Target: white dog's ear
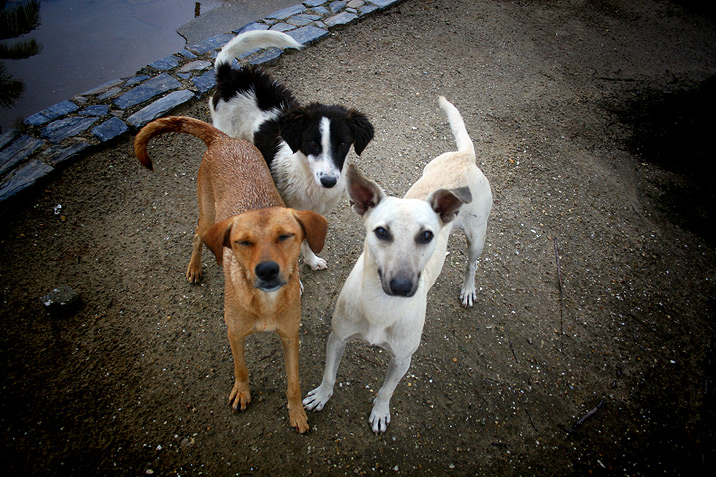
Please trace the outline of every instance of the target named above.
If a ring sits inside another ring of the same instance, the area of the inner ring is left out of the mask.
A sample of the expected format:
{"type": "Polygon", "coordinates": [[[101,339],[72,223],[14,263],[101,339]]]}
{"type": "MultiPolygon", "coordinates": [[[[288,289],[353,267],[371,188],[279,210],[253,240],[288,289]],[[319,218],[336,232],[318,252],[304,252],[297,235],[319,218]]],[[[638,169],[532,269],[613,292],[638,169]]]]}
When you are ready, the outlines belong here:
{"type": "Polygon", "coordinates": [[[469,188],[464,187],[456,189],[439,189],[430,194],[426,199],[436,213],[440,215],[441,220],[444,224],[450,222],[457,214],[461,206],[472,201],[472,197],[469,188]]]}
{"type": "Polygon", "coordinates": [[[349,163],[348,170],[346,175],[347,181],[347,191],[353,210],[358,214],[362,216],[370,209],[376,206],[385,196],[385,194],[378,184],[364,177],[353,163],[349,163]]]}

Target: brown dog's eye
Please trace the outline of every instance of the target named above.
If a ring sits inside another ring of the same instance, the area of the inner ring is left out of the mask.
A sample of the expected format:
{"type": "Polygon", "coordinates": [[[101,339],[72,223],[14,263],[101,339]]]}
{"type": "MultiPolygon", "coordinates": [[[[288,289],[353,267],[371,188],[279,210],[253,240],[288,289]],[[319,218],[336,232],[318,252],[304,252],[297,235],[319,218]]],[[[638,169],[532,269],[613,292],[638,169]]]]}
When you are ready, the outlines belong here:
{"type": "Polygon", "coordinates": [[[295,236],[295,234],[284,234],[279,236],[279,241],[283,242],[284,241],[295,236]]]}
{"type": "Polygon", "coordinates": [[[253,244],[249,241],[237,241],[236,243],[241,246],[250,246],[253,244]]]}

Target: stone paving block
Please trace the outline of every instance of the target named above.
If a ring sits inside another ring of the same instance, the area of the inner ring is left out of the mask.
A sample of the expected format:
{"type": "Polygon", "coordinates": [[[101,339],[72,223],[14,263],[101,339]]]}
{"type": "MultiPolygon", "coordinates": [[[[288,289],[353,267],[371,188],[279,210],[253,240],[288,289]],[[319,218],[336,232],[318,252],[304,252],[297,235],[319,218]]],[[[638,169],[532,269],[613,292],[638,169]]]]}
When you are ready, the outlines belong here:
{"type": "Polygon", "coordinates": [[[0,203],[14,196],[23,190],[32,186],[40,180],[50,174],[54,168],[38,160],[34,160],[20,169],[11,177],[0,185],[0,203]]]}
{"type": "Polygon", "coordinates": [[[307,0],[303,2],[303,4],[310,8],[319,6],[324,4],[329,0],[307,0]]]}
{"type": "Polygon", "coordinates": [[[202,95],[210,90],[216,86],[216,80],[215,73],[213,69],[201,75],[192,79],[193,84],[197,87],[198,92],[197,93],[198,95],[202,95]]]}
{"type": "Polygon", "coordinates": [[[18,129],[11,129],[4,133],[0,134],[0,150],[4,149],[7,145],[14,141],[19,133],[18,129]]]}
{"type": "Polygon", "coordinates": [[[100,95],[98,97],[99,100],[103,100],[108,99],[118,94],[123,91],[120,87],[115,87],[100,95]]]}
{"type": "Polygon", "coordinates": [[[363,16],[368,14],[379,9],[379,7],[375,5],[369,4],[359,8],[360,15],[363,16]]]}
{"type": "Polygon", "coordinates": [[[180,88],[181,84],[175,79],[166,73],[160,75],[150,79],[115,99],[114,103],[118,106],[123,109],[142,103],[168,91],[175,89],[180,88]]]}
{"type": "Polygon", "coordinates": [[[282,23],[276,23],[275,25],[271,26],[270,30],[283,32],[287,32],[296,28],[294,25],[289,25],[291,24],[280,22],[282,23]]]}
{"type": "Polygon", "coordinates": [[[80,134],[93,125],[99,118],[94,117],[70,117],[54,121],[43,128],[41,132],[41,137],[47,139],[51,142],[56,144],[67,138],[80,134]]]}
{"type": "Polygon", "coordinates": [[[349,24],[357,19],[358,17],[355,13],[343,12],[329,18],[325,20],[325,24],[330,28],[336,26],[341,26],[349,24]]]}
{"type": "Polygon", "coordinates": [[[271,64],[279,58],[283,54],[283,50],[276,48],[271,48],[264,50],[258,55],[249,59],[248,63],[255,65],[267,64],[271,64]]]}
{"type": "Polygon", "coordinates": [[[271,14],[265,18],[280,20],[284,20],[292,16],[302,13],[306,11],[306,7],[300,4],[298,4],[278,11],[271,14]]]}
{"type": "Polygon", "coordinates": [[[123,88],[127,88],[140,83],[151,77],[148,75],[138,75],[136,76],[131,78],[127,80],[125,84],[124,83],[123,88]]]}
{"type": "Polygon", "coordinates": [[[347,1],[334,1],[329,4],[329,10],[334,13],[336,13],[343,9],[347,3],[347,1]]]}
{"type": "Polygon", "coordinates": [[[188,59],[193,59],[197,58],[197,55],[185,49],[182,49],[178,54],[188,59]]]}
{"type": "Polygon", "coordinates": [[[34,152],[44,144],[43,140],[27,135],[23,135],[12,142],[4,149],[0,153],[0,175],[3,175],[22,161],[30,156],[34,152]]]}
{"type": "Polygon", "coordinates": [[[179,63],[178,57],[172,55],[165,58],[161,59],[147,65],[158,70],[163,71],[167,71],[176,68],[179,63]]]}
{"type": "Polygon", "coordinates": [[[47,157],[47,161],[54,167],[55,167],[71,159],[74,159],[80,156],[82,152],[92,145],[85,142],[79,142],[67,147],[53,147],[44,152],[43,155],[47,157]]]}
{"type": "Polygon", "coordinates": [[[329,34],[327,30],[322,29],[312,25],[309,25],[304,27],[299,28],[288,33],[292,37],[301,44],[308,45],[317,41],[329,34]]]}
{"type": "Polygon", "coordinates": [[[176,73],[183,73],[192,71],[203,70],[212,67],[212,63],[208,61],[204,60],[197,60],[186,64],[179,69],[176,73]]]}
{"type": "Polygon", "coordinates": [[[253,22],[242,27],[232,31],[233,33],[237,34],[249,31],[260,30],[265,30],[269,28],[268,24],[257,22],[253,22]]]}
{"type": "Polygon", "coordinates": [[[292,17],[286,20],[286,22],[292,25],[297,26],[304,26],[322,18],[318,15],[308,14],[300,14],[292,17]]]}
{"type": "Polygon", "coordinates": [[[103,104],[97,105],[92,105],[79,112],[78,114],[88,116],[106,116],[109,111],[109,105],[103,104]]]}
{"type": "Polygon", "coordinates": [[[107,142],[123,134],[129,130],[128,126],[120,119],[115,117],[109,119],[91,130],[92,134],[102,142],[107,142]]]}
{"type": "Polygon", "coordinates": [[[176,107],[187,102],[193,98],[194,94],[188,90],[175,91],[147,106],[138,111],[127,119],[128,123],[136,127],[140,127],[172,110],[176,107]]]}
{"type": "Polygon", "coordinates": [[[198,44],[188,47],[189,50],[196,54],[201,55],[206,53],[212,50],[218,49],[222,47],[235,36],[231,34],[223,33],[210,38],[203,41],[198,44]]]}
{"type": "Polygon", "coordinates": [[[24,124],[31,126],[36,126],[44,124],[52,120],[75,111],[79,108],[76,104],[68,100],[65,100],[30,116],[24,120],[24,124]]]}

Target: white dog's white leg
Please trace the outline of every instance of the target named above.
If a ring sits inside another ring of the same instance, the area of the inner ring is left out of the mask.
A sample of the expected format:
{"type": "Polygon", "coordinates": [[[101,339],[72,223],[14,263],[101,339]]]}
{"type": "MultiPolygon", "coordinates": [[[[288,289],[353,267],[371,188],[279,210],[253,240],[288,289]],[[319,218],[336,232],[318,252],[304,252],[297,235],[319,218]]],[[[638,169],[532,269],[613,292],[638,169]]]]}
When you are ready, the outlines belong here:
{"type": "Polygon", "coordinates": [[[484,222],[475,224],[466,224],[462,229],[465,233],[467,239],[468,251],[468,262],[460,297],[464,308],[472,307],[476,299],[475,275],[477,267],[477,261],[482,252],[484,245],[486,233],[486,225],[484,222]]]}
{"type": "Polygon", "coordinates": [[[390,400],[398,384],[409,368],[411,361],[411,356],[405,358],[393,358],[389,364],[385,380],[375,399],[371,414],[370,413],[369,422],[374,433],[379,434],[385,432],[390,421],[390,400]]]}
{"type": "Polygon", "coordinates": [[[346,345],[345,341],[337,337],[335,333],[331,332],[328,338],[326,348],[326,362],[322,382],[320,386],[307,393],[306,397],[302,401],[305,408],[311,411],[321,411],[332,396],[338,368],[346,345]]]}
{"type": "Polygon", "coordinates": [[[306,241],[304,241],[301,246],[304,260],[304,262],[310,266],[312,270],[327,269],[327,264],[325,260],[315,255],[306,241]]]}

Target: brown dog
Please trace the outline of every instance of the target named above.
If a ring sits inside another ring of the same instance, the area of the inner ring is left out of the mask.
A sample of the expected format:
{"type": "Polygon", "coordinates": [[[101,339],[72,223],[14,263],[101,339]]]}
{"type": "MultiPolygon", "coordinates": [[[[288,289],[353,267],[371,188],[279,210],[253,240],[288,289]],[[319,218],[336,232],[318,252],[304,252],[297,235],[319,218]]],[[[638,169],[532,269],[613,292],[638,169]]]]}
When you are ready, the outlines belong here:
{"type": "Polygon", "coordinates": [[[262,155],[250,142],[229,137],[209,124],[187,117],[167,117],[150,122],[137,135],[134,142],[136,156],[145,167],[152,169],[152,163],[146,151],[147,142],[157,135],[169,132],[184,132],[202,139],[208,147],[199,170],[197,185],[199,219],[193,241],[192,255],[186,274],[189,281],[194,282],[200,278],[202,238],[225,271],[225,320],[235,365],[235,383],[228,399],[233,411],[244,410],[251,400],[248,375],[244,354],[245,338],[253,332],[275,330],[281,338],[287,374],[287,394],[290,424],[302,434],[308,430],[307,416],[302,406],[298,365],[300,312],[301,305],[298,260],[302,243],[305,239],[313,251],[321,252],[327,231],[327,220],[319,214],[285,208],[262,155]]]}

